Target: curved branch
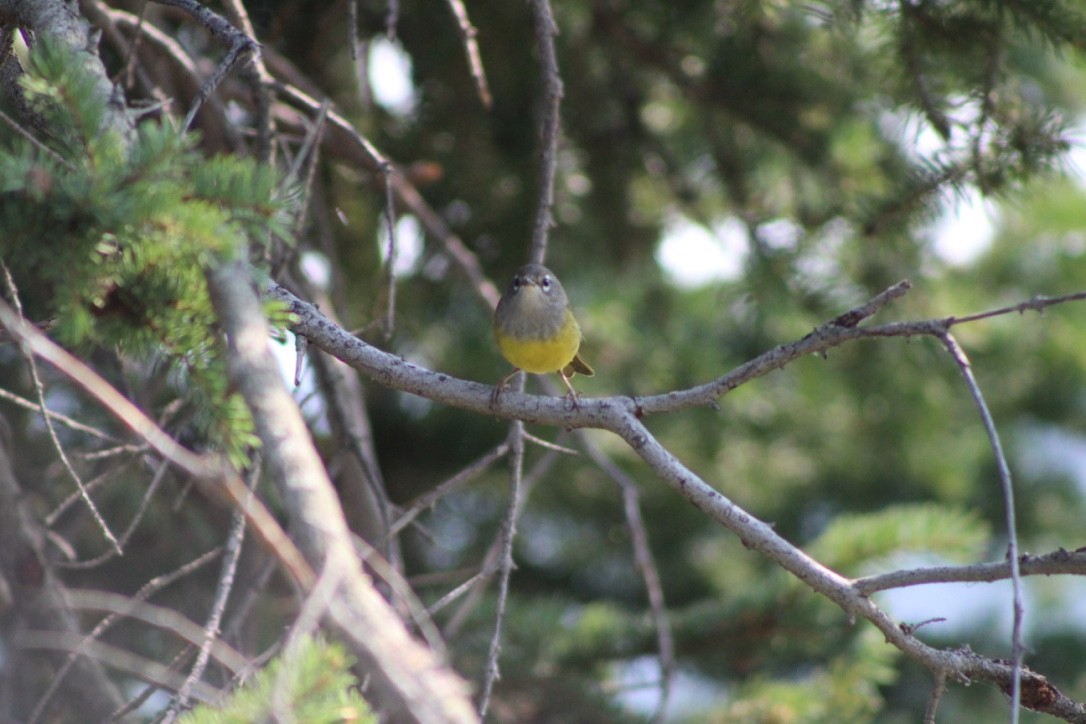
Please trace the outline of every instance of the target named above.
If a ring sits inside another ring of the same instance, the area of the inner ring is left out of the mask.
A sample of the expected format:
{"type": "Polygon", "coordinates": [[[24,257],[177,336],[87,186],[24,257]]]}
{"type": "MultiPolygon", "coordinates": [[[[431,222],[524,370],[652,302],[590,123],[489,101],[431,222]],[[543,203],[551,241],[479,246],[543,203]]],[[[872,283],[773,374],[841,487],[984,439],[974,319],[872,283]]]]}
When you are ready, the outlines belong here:
{"type": "MultiPolygon", "coordinates": [[[[350,364],[382,384],[454,406],[494,416],[568,428],[591,427],[607,430],[621,437],[658,477],[716,522],[736,534],[746,546],[760,552],[820,594],[837,604],[851,618],[862,617],[880,629],[889,643],[933,672],[960,682],[976,679],[991,681],[1008,693],[1019,688],[1022,706],[1073,721],[1086,721],[1086,706],[1067,698],[1041,675],[1026,668],[977,654],[967,649],[951,650],[933,648],[914,636],[913,630],[894,622],[857,583],[829,569],[777,534],[772,527],[735,504],[675,458],[643,425],[640,418],[648,412],[674,411],[696,404],[715,403],[716,398],[740,384],[780,368],[799,357],[822,352],[853,340],[882,337],[934,336],[943,339],[952,325],[1018,310],[1022,305],[979,315],[862,327],[856,325],[909,288],[905,282],[819,327],[800,340],[776,347],[712,382],[691,389],[643,398],[614,397],[582,399],[570,410],[565,398],[536,396],[509,391],[494,408],[489,403],[492,387],[424,369],[367,345],[322,317],[315,309],[275,284],[268,286],[269,295],[286,303],[300,319],[293,331],[308,337],[314,345],[350,364]]],[[[1071,296],[1023,303],[1029,308],[1039,308],[1070,300],[1071,296]]]]}

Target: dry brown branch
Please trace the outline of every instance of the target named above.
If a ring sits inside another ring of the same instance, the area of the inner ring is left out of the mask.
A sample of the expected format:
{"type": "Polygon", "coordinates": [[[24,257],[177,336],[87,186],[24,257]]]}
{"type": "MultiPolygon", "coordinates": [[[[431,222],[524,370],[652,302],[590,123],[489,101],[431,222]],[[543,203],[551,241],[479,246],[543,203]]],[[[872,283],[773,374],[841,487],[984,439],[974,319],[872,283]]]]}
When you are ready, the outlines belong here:
{"type": "MultiPolygon", "coordinates": [[[[20,624],[15,627],[79,639],[81,635],[79,622],[67,603],[67,591],[53,571],[43,549],[44,533],[30,507],[30,502],[16,479],[10,463],[9,451],[0,436],[0,579],[10,587],[5,617],[20,624]]],[[[91,719],[103,720],[122,703],[123,699],[98,662],[82,658],[66,663],[62,657],[54,663],[57,668],[67,667],[68,679],[64,686],[65,703],[78,709],[91,719]]],[[[17,672],[24,671],[30,673],[34,667],[26,652],[13,642],[7,663],[17,672]]]]}
{"type": "MultiPolygon", "coordinates": [[[[125,605],[129,607],[138,605],[154,594],[176,581],[198,570],[215,559],[222,551],[217,548],[207,552],[169,573],[153,578],[145,584],[130,598],[125,599],[125,605]]],[[[48,688],[39,699],[32,713],[28,724],[33,724],[40,719],[53,695],[58,691],[63,681],[82,655],[82,645],[73,651],[56,673],[48,688]]],[[[107,630],[120,620],[123,615],[127,615],[127,611],[113,611],[99,622],[83,640],[87,642],[97,640],[107,630]]]]}
{"type": "MultiPolygon", "coordinates": [[[[38,407],[46,426],[51,443],[66,471],[74,483],[85,505],[115,554],[123,554],[122,547],[90,496],[82,477],[74,468],[57,434],[53,420],[47,411],[44,384],[39,375],[37,365],[32,354],[25,350],[23,352],[38,400],[38,407]]],[[[7,265],[0,262],[0,270],[3,276],[5,287],[12,300],[15,313],[23,320],[23,312],[18,292],[7,265]]]]}
{"type": "MultiPolygon", "coordinates": [[[[204,643],[205,633],[203,628],[171,608],[149,604],[144,601],[103,591],[89,590],[70,590],[69,594],[73,608],[81,610],[105,612],[116,618],[129,618],[139,620],[161,629],[169,631],[184,640],[198,647],[204,643]]],[[[246,657],[221,640],[215,640],[209,651],[216,661],[233,674],[250,665],[246,657]]],[[[215,549],[216,556],[220,550],[215,549]]]]}
{"type": "MultiPolygon", "coordinates": [[[[52,630],[23,631],[16,638],[15,642],[19,647],[61,651],[74,651],[81,647],[83,654],[143,681],[150,682],[161,688],[176,690],[183,682],[183,678],[170,668],[150,659],[99,641],[85,642],[80,635],[52,630]]],[[[199,682],[194,688],[194,697],[202,702],[214,701],[218,695],[218,689],[199,682]]],[[[94,716],[95,721],[110,721],[111,712],[100,719],[94,716]]],[[[86,718],[90,719],[92,714],[85,712],[86,718]]]]}
{"type": "Polygon", "coordinates": [[[448,4],[456,19],[459,33],[466,53],[471,74],[475,82],[477,94],[484,108],[490,109],[492,105],[492,99],[482,62],[479,46],[476,38],[477,30],[472,24],[467,14],[467,10],[462,0],[447,0],[448,4]]]}

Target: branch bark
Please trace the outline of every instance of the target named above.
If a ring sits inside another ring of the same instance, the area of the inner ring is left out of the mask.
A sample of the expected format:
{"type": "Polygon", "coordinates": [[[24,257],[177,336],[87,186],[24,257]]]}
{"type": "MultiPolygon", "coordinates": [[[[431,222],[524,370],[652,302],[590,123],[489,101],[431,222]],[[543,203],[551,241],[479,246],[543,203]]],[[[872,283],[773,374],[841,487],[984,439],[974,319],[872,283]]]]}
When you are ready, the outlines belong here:
{"type": "Polygon", "coordinates": [[[296,404],[284,387],[269,348],[269,330],[247,272],[240,263],[228,263],[208,273],[212,301],[228,339],[230,377],[249,406],[262,444],[264,467],[289,509],[300,548],[314,570],[336,570],[341,583],[324,603],[326,621],[348,642],[363,667],[372,675],[372,693],[390,717],[425,722],[471,722],[477,720],[467,695],[467,685],[430,651],[410,637],[403,624],[360,568],[338,498],[313,445],[296,404]]]}
{"type": "MultiPolygon", "coordinates": [[[[288,304],[300,320],[293,331],[308,337],[311,343],[387,386],[465,409],[503,418],[568,428],[596,428],[610,431],[623,439],[657,476],[713,520],[737,535],[746,547],[759,551],[817,592],[834,602],[851,618],[862,617],[877,627],[890,643],[937,675],[963,683],[976,679],[993,682],[1008,694],[1020,686],[1022,706],[1073,721],[1086,722],[1086,706],[1067,698],[1037,672],[963,649],[953,650],[932,648],[914,636],[909,628],[898,625],[869,598],[865,587],[827,568],[776,533],[772,527],[741,508],[676,459],[644,426],[640,419],[650,412],[676,411],[697,404],[716,404],[716,399],[741,384],[781,368],[800,357],[821,353],[851,341],[883,337],[931,336],[942,339],[952,325],[989,316],[989,314],[862,327],[858,323],[909,289],[907,282],[891,288],[866,303],[822,325],[798,341],[778,346],[711,382],[690,389],[642,398],[618,397],[580,399],[572,409],[564,398],[529,395],[509,390],[493,408],[490,403],[492,387],[430,371],[367,345],[322,317],[318,311],[274,283],[268,287],[267,294],[288,304]]],[[[1026,303],[1031,308],[1068,301],[1076,296],[1026,303]]],[[[1022,305],[1005,308],[1004,313],[1016,312],[1022,305]]]]}

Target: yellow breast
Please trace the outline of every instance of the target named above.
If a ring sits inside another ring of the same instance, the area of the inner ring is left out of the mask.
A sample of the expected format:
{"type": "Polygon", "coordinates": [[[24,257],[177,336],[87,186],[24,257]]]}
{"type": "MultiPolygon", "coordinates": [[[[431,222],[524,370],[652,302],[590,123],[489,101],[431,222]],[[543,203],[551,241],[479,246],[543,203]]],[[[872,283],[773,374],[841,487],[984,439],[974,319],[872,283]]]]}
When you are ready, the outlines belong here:
{"type": "Polygon", "coordinates": [[[500,351],[507,361],[516,367],[530,373],[541,374],[556,372],[566,367],[577,353],[581,340],[581,334],[579,326],[571,311],[567,307],[561,327],[551,339],[526,339],[514,337],[495,330],[495,336],[500,351]]]}

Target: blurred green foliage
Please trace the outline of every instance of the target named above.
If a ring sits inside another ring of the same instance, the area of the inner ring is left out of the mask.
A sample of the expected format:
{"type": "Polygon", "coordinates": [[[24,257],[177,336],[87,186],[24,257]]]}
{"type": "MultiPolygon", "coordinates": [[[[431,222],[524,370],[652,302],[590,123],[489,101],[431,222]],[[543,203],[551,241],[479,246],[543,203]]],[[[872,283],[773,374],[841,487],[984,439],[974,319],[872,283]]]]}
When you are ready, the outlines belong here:
{"type": "MultiPolygon", "coordinates": [[[[1080,5],[1050,0],[800,3],[777,0],[554,0],[564,97],[555,214],[548,258],[577,308],[596,377],[576,381],[584,396],[654,394],[710,380],[777,344],[790,341],[906,277],[915,288],[877,316],[876,322],[958,315],[1086,288],[1086,197],[1066,155],[1084,104],[1080,5]],[[679,222],[742,242],[735,273],[695,287],[679,284],[658,260],[662,239],[679,222]],[[955,262],[945,252],[965,240],[935,239],[931,223],[978,190],[997,208],[990,245],[955,262]]],[[[650,418],[645,422],[677,457],[723,493],[842,575],[861,575],[925,561],[958,562],[1001,559],[1005,551],[1004,514],[991,449],[957,367],[936,341],[892,339],[851,344],[791,365],[725,395],[719,407],[650,418]]],[[[676,720],[736,722],[921,721],[932,685],[929,673],[741,544],[649,474],[631,451],[605,432],[587,434],[638,482],[648,538],[661,575],[677,650],[676,720]]],[[[416,103],[404,114],[356,94],[340,6],[270,0],[249,4],[261,42],[292,61],[398,164],[436,169],[419,190],[500,284],[526,257],[537,194],[539,79],[528,3],[486,1],[467,4],[495,102],[489,111],[477,99],[451,12],[416,0],[399,2],[395,46],[410,57],[416,103]]],[[[652,706],[630,707],[635,692],[653,690],[657,642],[616,485],[584,458],[561,456],[525,499],[492,718],[497,721],[621,721],[650,717],[652,706]],[[628,686],[628,673],[648,669],[648,680],[628,686]]],[[[969,356],[1012,460],[1023,551],[1085,546],[1082,453],[1086,429],[1086,308],[1071,304],[967,324],[954,330],[969,356]]],[[[491,384],[508,370],[490,340],[489,316],[438,241],[427,237],[417,266],[399,279],[396,334],[373,341],[434,369],[491,384]]],[[[391,498],[405,504],[504,440],[508,428],[492,419],[418,401],[366,381],[377,452],[391,498]]],[[[382,180],[325,156],[317,173],[321,203],[300,243],[329,261],[334,309],[349,328],[372,322],[380,297],[382,180]],[[336,208],[349,223],[328,223],[336,208]]],[[[438,504],[404,539],[405,568],[429,603],[477,570],[498,530],[509,490],[501,464],[438,504]]],[[[128,589],[220,541],[226,516],[200,501],[177,507],[173,499],[153,506],[137,540],[143,554],[86,576],[97,585],[128,589]]],[[[1028,660],[1071,697],[1086,699],[1078,581],[1029,581],[1028,660]]],[[[953,620],[920,630],[926,641],[1008,657],[1008,627],[993,614],[964,613],[944,587],[926,591],[928,615],[953,620]]],[[[458,671],[479,682],[493,626],[493,590],[475,608],[450,606],[437,623],[456,626],[447,643],[458,671]]],[[[1008,704],[992,686],[951,684],[939,714],[946,721],[1002,720],[1008,704]]],[[[24,452],[20,473],[30,479],[52,456],[28,413],[6,411],[24,452]]],[[[116,373],[160,412],[174,393],[149,365],[116,373]]],[[[248,640],[265,644],[278,636],[278,601],[270,595],[245,622],[248,640]]],[[[385,42],[386,7],[367,3],[359,32],[372,43],[385,42]]],[[[178,608],[200,611],[210,595],[199,577],[172,594],[178,608]]],[[[111,490],[102,506],[124,520],[135,504],[135,492],[111,490]]],[[[60,531],[81,546],[98,539],[87,522],[61,518],[60,531]]],[[[237,203],[225,193],[217,218],[238,232],[237,203]]],[[[0,357],[14,387],[26,388],[17,354],[0,357]]],[[[133,636],[132,646],[163,657],[170,649],[160,641],[133,636]]],[[[994,611],[1010,611],[1010,599],[986,592],[994,611]]],[[[34,490],[43,507],[55,505],[61,492],[34,490]]],[[[528,470],[550,454],[528,446],[528,470]]],[[[532,429],[535,434],[564,443],[562,431],[532,429]]],[[[27,167],[0,182],[24,182],[27,167]]]]}
{"type": "Polygon", "coordinates": [[[257,672],[225,701],[215,705],[201,705],[178,719],[183,724],[243,724],[285,717],[311,724],[367,724],[377,721],[359,692],[359,682],[350,671],[353,661],[341,645],[320,640],[304,639],[292,650],[279,656],[257,672]]]}
{"type": "MultiPolygon", "coordinates": [[[[946,316],[1082,289],[1083,192],[1079,182],[1063,178],[1072,120],[1080,111],[1082,25],[1072,4],[1007,2],[802,4],[779,2],[557,2],[555,9],[564,95],[556,217],[548,258],[576,305],[597,377],[577,382],[584,395],[649,394],[705,382],[907,277],[915,288],[875,321],[946,316]],[[725,218],[741,230],[747,251],[735,276],[693,288],[677,285],[657,261],[661,240],[677,217],[719,235],[725,218]],[[993,242],[977,256],[953,263],[935,243],[931,223],[978,189],[998,205],[993,242]]],[[[719,489],[836,570],[859,575],[926,560],[968,562],[1003,556],[1003,513],[989,443],[956,367],[936,341],[896,339],[850,345],[781,370],[723,397],[720,411],[696,410],[647,420],[669,449],[719,489]]],[[[868,630],[771,569],[649,475],[629,450],[600,432],[589,434],[640,482],[643,510],[675,628],[680,672],[721,692],[679,706],[694,721],[915,721],[921,719],[931,682],[868,630]]],[[[434,161],[446,174],[423,192],[500,282],[525,258],[536,194],[538,77],[527,5],[487,3],[470,7],[496,108],[481,109],[454,35],[438,31],[420,4],[404,3],[396,42],[411,58],[418,105],[406,117],[388,113],[373,129],[381,145],[403,162],[434,161]]],[[[519,533],[511,619],[498,699],[544,708],[555,685],[606,691],[656,645],[615,486],[583,459],[562,460],[531,493],[519,533]]],[[[1070,304],[1044,313],[993,319],[957,329],[1010,451],[1029,449],[1046,429],[1081,435],[1086,345],[1082,308],[1070,304]]],[[[495,381],[505,369],[490,343],[487,316],[463,290],[438,244],[428,241],[418,273],[401,279],[402,338],[424,344],[426,364],[473,379],[495,381]]],[[[396,396],[379,394],[377,439],[385,450],[425,440],[428,456],[384,459],[394,498],[408,500],[502,439],[504,426],[435,408],[420,419],[401,412],[396,396]]],[[[502,469],[439,507],[431,518],[435,540],[419,538],[407,549],[412,568],[473,566],[494,536],[506,494],[502,469]]],[[[1081,546],[1082,484],[1013,458],[1023,549],[1081,546]]],[[[940,641],[1006,656],[1008,630],[960,621],[940,641]]],[[[969,711],[972,720],[1005,716],[1001,695],[951,687],[946,712],[969,711]]],[[[1051,672],[1072,696],[1086,694],[1081,674],[1051,672]]],[[[1065,583],[1030,618],[1073,598],[1065,583]]],[[[469,676],[482,670],[482,649],[460,661],[469,676]]],[[[486,635],[488,606],[465,639],[486,635]]],[[[1072,647],[1082,630],[1067,624],[1061,634],[1072,647]]],[[[360,112],[370,123],[384,113],[379,104],[360,112]]],[[[946,613],[935,590],[930,616],[946,613]]]]}

